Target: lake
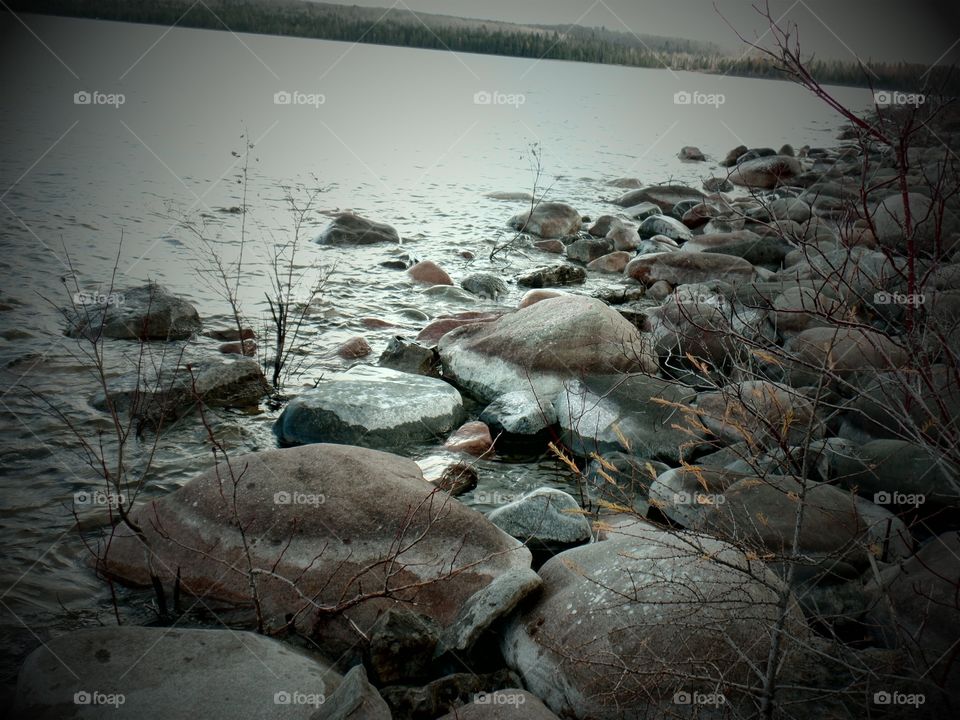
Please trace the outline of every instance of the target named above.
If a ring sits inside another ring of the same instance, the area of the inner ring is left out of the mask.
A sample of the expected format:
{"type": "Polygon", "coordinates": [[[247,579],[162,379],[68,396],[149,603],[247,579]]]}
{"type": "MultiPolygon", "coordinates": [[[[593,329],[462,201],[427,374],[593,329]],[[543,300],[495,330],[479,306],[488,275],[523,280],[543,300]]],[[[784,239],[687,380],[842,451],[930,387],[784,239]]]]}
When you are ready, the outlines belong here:
{"type": "MultiPolygon", "coordinates": [[[[88,404],[96,383],[62,332],[63,278],[72,274],[86,291],[107,289],[115,263],[119,289],[153,279],[194,302],[208,326],[228,326],[227,306],[210,279],[203,247],[181,221],[200,226],[228,264],[240,255],[240,215],[223,211],[243,204],[244,136],[255,145],[249,153],[242,306],[255,326],[265,314],[265,262],[273,245],[289,240],[292,224],[286,197],[319,189],[317,211],[349,209],[398,228],[404,247],[342,250],[305,243],[300,258],[307,274],[334,270],[307,328],[312,353],[304,384],[345,365],[333,351],[346,338],[363,333],[377,356],[394,333],[416,334],[426,316],[491,306],[426,298],[402,273],[379,266],[398,251],[440,263],[456,280],[474,271],[492,270],[504,277],[557,258],[534,250],[486,259],[509,217],[525,205],[483,197],[491,191],[529,192],[535,182],[529,147],[536,143],[543,160],[539,189],[593,217],[615,209],[602,199],[621,193],[606,182],[621,177],[692,184],[719,171],[714,162],[684,164],[675,157],[682,145],[697,145],[714,161],[739,146],[832,145],[841,120],[818,101],[790,83],[552,61],[542,61],[69,19],[24,16],[43,43],[2,13],[3,49],[0,179],[0,266],[3,272],[0,359],[3,374],[0,485],[3,519],[0,628],[12,653],[1,669],[8,686],[21,656],[51,631],[111,620],[110,593],[90,572],[71,510],[73,493],[91,488],[94,476],[85,466],[76,440],[34,397],[38,392],[92,436],[105,428],[104,417],[88,404]],[[371,331],[359,321],[376,316],[401,327],[371,331]]],[[[212,461],[200,431],[177,426],[162,439],[146,495],[167,493],[212,461]]],[[[481,462],[481,490],[514,493],[563,480],[549,457],[525,462],[481,462]]],[[[215,420],[229,447],[238,451],[272,446],[275,410],[254,415],[224,413],[215,420]]],[[[147,622],[144,593],[122,592],[123,612],[147,622]]],[[[132,346],[108,340],[110,373],[121,373],[132,346]]],[[[867,90],[836,89],[838,98],[859,110],[870,102],[867,90]]],[[[307,216],[305,231],[313,238],[329,218],[318,211],[307,216]]],[[[426,465],[438,461],[434,447],[413,453],[426,465]]],[[[501,305],[514,306],[521,293],[513,286],[501,305]]]]}

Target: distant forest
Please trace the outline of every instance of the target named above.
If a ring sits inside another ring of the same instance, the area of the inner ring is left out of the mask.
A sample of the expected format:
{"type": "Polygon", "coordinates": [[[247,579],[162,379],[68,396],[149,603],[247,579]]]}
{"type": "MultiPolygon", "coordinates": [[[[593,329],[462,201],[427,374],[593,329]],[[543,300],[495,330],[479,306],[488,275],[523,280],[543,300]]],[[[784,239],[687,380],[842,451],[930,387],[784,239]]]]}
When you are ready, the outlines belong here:
{"type": "MultiPolygon", "coordinates": [[[[725,55],[713,44],[675,38],[618,32],[600,28],[524,25],[382,9],[309,2],[305,0],[205,0],[204,4],[190,0],[12,0],[7,3],[14,11],[186,27],[322,39],[531,58],[542,58],[650,68],[668,67],[672,69],[750,77],[777,78],[784,77],[769,60],[752,54],[743,57],[725,55]]],[[[807,66],[819,81],[830,84],[864,86],[872,83],[876,88],[909,91],[938,91],[956,95],[960,85],[955,68],[939,67],[928,73],[928,66],[907,63],[869,62],[870,74],[855,62],[812,59],[807,66]]]]}

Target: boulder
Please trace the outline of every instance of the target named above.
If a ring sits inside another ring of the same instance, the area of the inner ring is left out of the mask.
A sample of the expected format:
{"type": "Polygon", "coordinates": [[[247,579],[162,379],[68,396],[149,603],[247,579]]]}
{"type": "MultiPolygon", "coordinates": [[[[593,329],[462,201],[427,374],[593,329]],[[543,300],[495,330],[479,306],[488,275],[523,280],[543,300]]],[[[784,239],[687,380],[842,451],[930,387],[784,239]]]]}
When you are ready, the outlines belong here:
{"type": "Polygon", "coordinates": [[[590,524],[584,515],[575,499],[569,494],[557,489],[542,487],[525,494],[516,500],[493,510],[486,517],[508,534],[529,545],[543,545],[553,549],[589,542],[591,538],[590,524]]]}
{"type": "Polygon", "coordinates": [[[565,250],[565,245],[562,241],[555,239],[547,239],[545,240],[538,240],[533,242],[533,247],[544,252],[556,254],[563,254],[565,250]]]}
{"type": "Polygon", "coordinates": [[[583,268],[567,263],[538,268],[527,272],[517,277],[517,284],[522,287],[537,288],[543,288],[583,283],[586,279],[587,273],[583,268]]]}
{"type": "Polygon", "coordinates": [[[493,447],[493,441],[488,427],[484,422],[473,421],[464,424],[453,433],[444,443],[444,448],[452,452],[460,452],[480,457],[489,453],[493,447]]]}
{"type": "MultiPolygon", "coordinates": [[[[243,476],[235,486],[224,466],[206,472],[159,499],[136,506],[131,518],[143,531],[151,564],[168,593],[178,578],[182,594],[236,606],[251,615],[249,566],[253,566],[263,620],[268,628],[281,629],[291,620],[297,632],[320,641],[324,651],[336,657],[357,646],[357,630],[366,634],[379,616],[390,607],[415,607],[446,628],[471,596],[505,571],[530,567],[530,552],[474,511],[427,483],[415,462],[379,451],[344,445],[316,444],[298,448],[264,451],[233,459],[233,468],[243,476]],[[398,556],[396,545],[400,536],[407,537],[398,556]],[[245,542],[237,528],[239,522],[246,538],[257,542],[245,542]]],[[[151,586],[148,558],[141,540],[124,526],[118,526],[98,569],[115,579],[138,586],[151,586]]]]}
{"type": "Polygon", "coordinates": [[[493,273],[481,272],[472,274],[467,277],[461,282],[461,286],[469,292],[480,297],[489,299],[496,300],[508,293],[508,288],[505,282],[493,273]]]}
{"type": "Polygon", "coordinates": [[[730,167],[736,165],[738,159],[749,151],[746,145],[739,145],[728,152],[723,161],[719,164],[724,167],[730,167]]]}
{"type": "Polygon", "coordinates": [[[646,516],[649,507],[648,498],[651,484],[659,474],[664,472],[669,468],[663,463],[619,451],[612,451],[596,455],[587,467],[585,473],[587,495],[593,504],[601,511],[607,510],[614,512],[632,511],[641,517],[646,516]]]}
{"type": "Polygon", "coordinates": [[[335,443],[381,448],[402,448],[444,435],[457,426],[464,414],[462,398],[456,389],[440,379],[396,371],[388,368],[362,365],[321,380],[316,387],[295,398],[286,406],[274,425],[274,433],[282,445],[287,446],[314,443],[335,443]]]}
{"type": "Polygon", "coordinates": [[[553,239],[575,234],[579,231],[581,223],[581,214],[571,206],[563,203],[553,202],[540,202],[532,209],[514,216],[508,221],[508,225],[516,230],[526,232],[547,239],[553,239]]]}
{"type": "Polygon", "coordinates": [[[337,246],[346,245],[366,245],[380,243],[400,243],[400,238],[396,230],[389,225],[369,220],[349,212],[336,216],[315,241],[320,244],[337,246]]]}
{"type": "Polygon", "coordinates": [[[586,264],[600,257],[609,253],[613,250],[613,241],[603,238],[579,238],[567,246],[565,250],[567,258],[586,264]]]}
{"type": "Polygon", "coordinates": [[[554,411],[563,432],[562,441],[580,456],[613,451],[629,452],[637,456],[677,463],[683,458],[687,458],[700,448],[701,442],[689,404],[695,395],[694,391],[681,385],[642,374],[621,374],[571,380],[566,383],[554,400],[554,411]]]}
{"type": "Polygon", "coordinates": [[[713,280],[722,280],[737,283],[750,281],[754,274],[754,266],[742,258],[729,255],[710,253],[661,252],[637,257],[628,264],[624,273],[648,287],[661,279],[673,285],[707,282],[713,280]]]}
{"type": "Polygon", "coordinates": [[[586,269],[599,272],[618,274],[622,274],[627,265],[633,257],[632,253],[624,251],[619,251],[606,254],[588,263],[586,269]]]}
{"type": "Polygon", "coordinates": [[[195,307],[185,300],[172,294],[162,286],[153,283],[143,286],[96,297],[83,293],[66,313],[68,323],[66,334],[71,337],[83,337],[89,339],[104,338],[147,341],[158,340],[164,341],[188,339],[201,330],[202,324],[195,307]]]}
{"type": "Polygon", "coordinates": [[[545,299],[564,296],[566,292],[547,289],[534,289],[526,292],[523,296],[518,304],[518,309],[522,309],[545,299]]]}
{"type": "Polygon", "coordinates": [[[798,445],[809,439],[817,439],[823,435],[823,428],[814,411],[814,405],[803,395],[792,388],[764,380],[749,380],[727,385],[720,390],[700,393],[696,401],[696,413],[706,428],[721,440],[730,444],[743,441],[763,447],[777,447],[785,445],[798,445]]]}
{"type": "Polygon", "coordinates": [[[373,351],[366,339],[360,336],[356,336],[346,341],[337,349],[337,353],[341,358],[348,359],[355,359],[367,356],[373,351]]]}
{"type": "MultiPolygon", "coordinates": [[[[727,544],[706,536],[666,532],[647,525],[622,523],[612,527],[607,540],[567,550],[548,561],[539,571],[545,586],[535,602],[507,626],[501,643],[506,662],[522,676],[525,685],[561,717],[619,720],[625,717],[665,717],[676,713],[675,695],[679,692],[715,693],[722,685],[727,709],[742,710],[755,707],[747,695],[735,689],[738,682],[754,683],[753,664],[765,664],[777,618],[778,579],[760,563],[727,544]]],[[[798,645],[807,635],[802,613],[792,598],[787,606],[780,679],[789,678],[798,656],[798,645]]]]}
{"type": "Polygon", "coordinates": [[[656,371],[657,366],[646,341],[634,327],[618,313],[599,301],[588,297],[570,295],[542,300],[491,323],[469,325],[450,332],[441,339],[438,346],[446,377],[482,401],[491,402],[504,393],[519,390],[532,390],[541,398],[559,390],[566,378],[639,370],[656,371]]]}
{"type": "Polygon", "coordinates": [[[454,283],[448,274],[437,264],[426,259],[415,264],[406,271],[409,277],[416,282],[427,285],[443,285],[452,286],[454,283]]]}
{"type": "Polygon", "coordinates": [[[703,180],[703,188],[709,192],[729,192],[733,190],[733,185],[727,178],[713,177],[708,177],[703,180]]]}
{"type": "Polygon", "coordinates": [[[438,317],[426,325],[416,337],[416,342],[429,346],[435,346],[441,337],[452,330],[467,325],[478,323],[490,322],[500,317],[502,313],[496,312],[480,312],[471,311],[438,317]]]}
{"type": "Polygon", "coordinates": [[[636,249],[640,242],[640,237],[636,229],[632,227],[622,227],[612,229],[606,236],[607,239],[613,242],[614,249],[617,251],[632,251],[636,249]]]}
{"type": "Polygon", "coordinates": [[[309,720],[382,720],[393,720],[389,707],[368,679],[363,664],[358,664],[345,674],[338,688],[327,697],[321,709],[311,716],[309,720]]]}
{"type": "Polygon", "coordinates": [[[763,237],[747,229],[732,232],[704,234],[696,236],[684,244],[682,249],[686,252],[716,253],[743,258],[752,264],[777,269],[783,266],[786,256],[797,247],[781,236],[763,237]]]}
{"type": "Polygon", "coordinates": [[[879,332],[853,327],[814,327],[803,331],[787,341],[785,347],[793,363],[789,377],[792,385],[817,385],[823,372],[819,368],[824,368],[832,377],[829,384],[836,386],[839,382],[848,381],[853,374],[871,370],[884,370],[903,366],[908,361],[908,353],[898,342],[879,332]]]}
{"type": "Polygon", "coordinates": [[[530,390],[517,390],[502,394],[492,401],[481,413],[480,420],[488,425],[495,434],[504,433],[508,435],[535,436],[541,433],[556,423],[556,418],[551,398],[539,398],[530,390]]]}
{"type": "Polygon", "coordinates": [[[423,615],[406,608],[388,608],[376,621],[366,634],[368,641],[365,660],[373,678],[380,686],[398,683],[408,684],[429,678],[433,657],[439,641],[441,630],[436,621],[428,615],[423,615]]]}
{"type": "Polygon", "coordinates": [[[422,375],[436,375],[436,370],[439,363],[439,357],[435,350],[425,346],[415,341],[410,341],[398,336],[393,336],[377,361],[380,366],[398,371],[422,375]]]}
{"type": "Polygon", "coordinates": [[[190,629],[171,627],[110,626],[78,630],[50,639],[28,656],[20,671],[12,715],[19,720],[50,720],[66,718],[97,720],[108,717],[120,720],[168,720],[172,718],[200,717],[212,720],[259,720],[287,718],[310,719],[338,687],[341,677],[329,666],[286,644],[259,634],[228,629],[190,629]]]}
{"type": "Polygon", "coordinates": [[[694,146],[685,146],[678,152],[678,158],[683,161],[704,161],[706,158],[700,149],[694,146]]]}
{"type": "Polygon", "coordinates": [[[702,529],[706,523],[707,515],[714,506],[725,502],[724,492],[729,487],[748,475],[720,468],[714,468],[697,465],[687,465],[677,468],[672,468],[659,475],[649,488],[649,502],[671,520],[683,527],[694,530],[702,529]]]}
{"type": "Polygon", "coordinates": [[[652,215],[642,221],[638,229],[639,236],[645,239],[660,235],[664,236],[677,243],[685,242],[692,239],[693,235],[689,228],[679,220],[667,215],[652,215]]]}
{"type": "Polygon", "coordinates": [[[655,185],[627,192],[612,202],[623,207],[629,207],[644,202],[654,203],[664,212],[668,212],[680,201],[690,199],[701,201],[706,198],[701,191],[682,185],[655,185]]]}
{"type": "Polygon", "coordinates": [[[601,238],[608,236],[609,233],[625,226],[624,221],[617,217],[612,215],[603,215],[596,220],[587,231],[591,236],[601,238]]]}
{"type": "Polygon", "coordinates": [[[790,180],[801,173],[802,169],[800,163],[797,159],[786,156],[772,155],[739,162],[730,174],[729,178],[733,184],[750,188],[771,189],[790,180]]]}

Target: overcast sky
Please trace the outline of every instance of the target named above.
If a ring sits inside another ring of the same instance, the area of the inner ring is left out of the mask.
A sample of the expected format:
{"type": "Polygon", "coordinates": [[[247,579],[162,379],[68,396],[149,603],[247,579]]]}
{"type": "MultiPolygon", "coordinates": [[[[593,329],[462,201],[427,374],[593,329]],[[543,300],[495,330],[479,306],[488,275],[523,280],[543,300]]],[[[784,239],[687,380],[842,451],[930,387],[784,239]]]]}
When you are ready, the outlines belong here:
{"type": "MultiPolygon", "coordinates": [[[[876,59],[931,63],[936,61],[957,63],[960,53],[960,2],[936,0],[770,0],[771,10],[775,17],[782,16],[799,24],[802,48],[821,57],[876,59]]],[[[524,23],[601,25],[612,29],[712,41],[733,51],[739,46],[736,36],[719,15],[710,0],[398,0],[397,7],[420,11],[524,23]]],[[[715,4],[727,19],[746,36],[752,37],[766,28],[751,5],[765,0],[716,0],[715,4]]],[[[346,0],[346,4],[388,8],[395,0],[346,0]]]]}

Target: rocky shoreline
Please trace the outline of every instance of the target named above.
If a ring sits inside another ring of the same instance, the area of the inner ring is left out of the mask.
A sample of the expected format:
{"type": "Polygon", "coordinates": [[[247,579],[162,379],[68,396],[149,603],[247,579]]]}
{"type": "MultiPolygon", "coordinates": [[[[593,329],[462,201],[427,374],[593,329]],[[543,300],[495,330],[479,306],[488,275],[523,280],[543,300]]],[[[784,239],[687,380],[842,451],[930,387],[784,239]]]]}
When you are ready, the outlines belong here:
{"type": "MultiPolygon", "coordinates": [[[[34,651],[20,672],[17,717],[114,717],[205,717],[447,718],[836,717],[890,716],[939,717],[957,710],[960,564],[960,430],[960,240],[956,164],[932,138],[902,158],[853,130],[838,148],[734,148],[699,188],[617,179],[594,220],[564,202],[536,202],[507,221],[523,251],[563,257],[517,277],[486,270],[455,280],[431,259],[399,265],[413,282],[488,300],[497,308],[433,318],[413,337],[397,337],[375,363],[367,339],[355,337],[338,350],[353,366],[292,398],[274,424],[278,448],[229,459],[165,497],[135,506],[110,535],[94,569],[114,581],[138,587],[158,586],[210,608],[228,607],[243,630],[118,627],[77,631],[34,651]],[[568,489],[539,488],[483,514],[456,499],[478,486],[472,462],[511,446],[549,452],[570,479],[568,489]],[[458,462],[433,483],[405,453],[411,446],[434,441],[458,462]],[[589,296],[577,290],[591,275],[611,278],[608,287],[589,296]],[[127,677],[130,648],[155,647],[127,677]],[[527,290],[515,308],[501,303],[512,284],[527,290]],[[71,657],[84,676],[71,678],[57,658],[71,657]]],[[[162,381],[150,395],[119,387],[92,402],[142,416],[149,424],[190,414],[196,401],[228,407],[256,406],[271,391],[239,331],[214,336],[224,357],[162,381]]],[[[67,334],[153,342],[193,337],[203,326],[193,306],[155,286],[126,292],[127,303],[67,317],[67,334]]],[[[398,245],[401,236],[389,224],[348,213],[335,217],[316,242],[342,248],[398,245]]],[[[707,163],[704,153],[689,145],[679,152],[684,161],[707,163]]],[[[960,127],[937,125],[947,139],[960,139],[960,127]]]]}

